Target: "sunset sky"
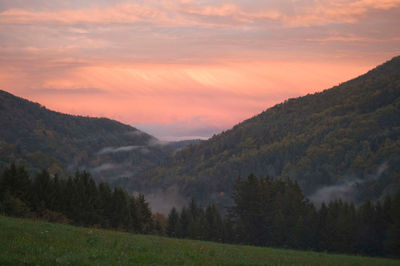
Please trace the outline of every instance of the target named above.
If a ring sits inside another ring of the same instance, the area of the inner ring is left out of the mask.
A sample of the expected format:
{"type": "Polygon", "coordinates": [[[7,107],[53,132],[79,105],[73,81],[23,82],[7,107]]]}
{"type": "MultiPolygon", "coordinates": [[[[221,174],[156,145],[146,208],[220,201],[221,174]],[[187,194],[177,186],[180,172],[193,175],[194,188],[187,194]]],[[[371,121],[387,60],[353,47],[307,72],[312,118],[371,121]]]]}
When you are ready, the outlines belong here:
{"type": "Polygon", "coordinates": [[[68,1],[54,0],[0,0],[0,89],[40,103],[50,109],[72,114],[108,117],[135,126],[160,138],[168,140],[211,136],[284,100],[329,88],[354,77],[400,54],[400,0],[269,0],[259,1],[231,0],[198,1],[184,0],[161,1],[77,0],[68,1]]]}

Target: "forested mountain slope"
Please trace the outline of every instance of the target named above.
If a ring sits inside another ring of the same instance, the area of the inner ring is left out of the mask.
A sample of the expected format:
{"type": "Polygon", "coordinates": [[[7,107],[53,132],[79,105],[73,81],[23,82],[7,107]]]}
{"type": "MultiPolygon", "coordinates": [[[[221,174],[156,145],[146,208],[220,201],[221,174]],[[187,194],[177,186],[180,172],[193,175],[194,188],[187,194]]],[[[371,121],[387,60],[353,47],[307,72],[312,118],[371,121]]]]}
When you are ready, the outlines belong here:
{"type": "Polygon", "coordinates": [[[45,167],[52,173],[69,173],[79,168],[89,170],[96,179],[106,180],[112,183],[125,186],[132,191],[150,191],[173,188],[178,190],[184,195],[204,202],[215,201],[228,204],[233,181],[239,176],[245,177],[251,173],[261,176],[288,177],[296,180],[307,196],[315,198],[319,195],[337,195],[354,200],[373,199],[394,191],[400,186],[400,57],[397,57],[364,75],[323,92],[285,101],[248,120],[206,141],[185,147],[172,156],[174,150],[179,149],[187,143],[174,143],[170,145],[163,145],[155,138],[134,128],[109,119],[66,115],[48,110],[38,104],[14,96],[4,91],[0,91],[0,168],[13,161],[24,165],[31,172],[45,167]]]}
{"type": "Polygon", "coordinates": [[[44,168],[53,173],[64,173],[73,172],[79,168],[91,171],[95,177],[104,178],[108,180],[134,176],[144,170],[155,165],[165,158],[171,151],[160,145],[157,139],[137,129],[110,119],[67,115],[49,110],[42,106],[0,90],[0,168],[14,161],[25,166],[32,172],[44,168]]]}
{"type": "Polygon", "coordinates": [[[319,189],[326,189],[325,194],[329,192],[356,200],[367,198],[376,198],[396,190],[400,184],[400,57],[396,57],[382,65],[359,77],[319,93],[288,100],[269,109],[260,114],[237,125],[231,129],[199,144],[186,147],[175,155],[171,161],[147,174],[148,187],[160,186],[167,187],[176,184],[186,196],[208,201],[228,202],[233,181],[239,176],[244,177],[251,173],[261,176],[270,175],[274,177],[288,177],[296,180],[307,196],[318,195],[319,189]]]}

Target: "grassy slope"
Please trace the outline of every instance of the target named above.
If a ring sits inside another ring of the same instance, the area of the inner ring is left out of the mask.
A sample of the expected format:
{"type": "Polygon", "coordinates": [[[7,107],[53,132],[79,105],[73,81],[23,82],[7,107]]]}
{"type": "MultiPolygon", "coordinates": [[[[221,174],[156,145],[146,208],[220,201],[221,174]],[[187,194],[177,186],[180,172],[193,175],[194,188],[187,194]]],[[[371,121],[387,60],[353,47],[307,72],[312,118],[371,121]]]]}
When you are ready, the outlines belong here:
{"type": "Polygon", "coordinates": [[[83,228],[66,225],[49,223],[24,219],[19,219],[0,216],[0,265],[50,265],[59,264],[82,265],[202,265],[309,265],[399,265],[400,261],[397,260],[328,254],[246,246],[219,244],[210,242],[187,240],[182,240],[153,236],[135,235],[126,233],[103,230],[83,228]]]}

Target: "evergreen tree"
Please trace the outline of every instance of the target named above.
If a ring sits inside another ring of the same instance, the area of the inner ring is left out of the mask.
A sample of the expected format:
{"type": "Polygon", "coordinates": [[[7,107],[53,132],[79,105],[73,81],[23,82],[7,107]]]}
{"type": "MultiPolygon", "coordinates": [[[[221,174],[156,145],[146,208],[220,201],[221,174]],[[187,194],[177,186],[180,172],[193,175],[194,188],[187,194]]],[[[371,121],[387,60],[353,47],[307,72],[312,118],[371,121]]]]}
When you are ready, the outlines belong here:
{"type": "Polygon", "coordinates": [[[152,216],[152,214],[148,203],[146,202],[143,194],[139,194],[137,199],[136,199],[138,211],[138,218],[140,222],[141,233],[148,233],[152,232],[154,226],[152,216]]]}
{"type": "Polygon", "coordinates": [[[175,207],[173,207],[170,212],[168,216],[168,218],[166,232],[169,237],[179,237],[180,228],[179,219],[179,215],[175,207]]]}
{"type": "Polygon", "coordinates": [[[187,209],[184,207],[183,207],[180,214],[179,221],[178,233],[178,237],[185,238],[189,237],[189,227],[192,221],[191,212],[187,209]]]}
{"type": "Polygon", "coordinates": [[[385,244],[385,254],[387,255],[399,257],[400,251],[400,191],[398,191],[394,196],[392,201],[390,205],[390,218],[391,222],[388,225],[386,234],[387,238],[384,244],[385,244]]]}
{"type": "Polygon", "coordinates": [[[111,218],[111,225],[113,228],[120,229],[126,229],[130,228],[131,222],[131,218],[129,206],[129,199],[127,193],[123,190],[118,187],[114,189],[112,199],[112,208],[113,210],[111,218]]]}
{"type": "Polygon", "coordinates": [[[102,218],[101,224],[103,228],[108,228],[112,225],[111,224],[113,209],[113,201],[112,203],[113,194],[111,189],[107,183],[100,183],[98,187],[99,195],[99,208],[98,212],[99,212],[102,218]]]}
{"type": "Polygon", "coordinates": [[[368,200],[359,207],[358,214],[358,222],[357,226],[358,230],[358,238],[357,251],[364,254],[371,255],[377,255],[375,254],[378,245],[377,240],[376,232],[374,227],[374,223],[376,219],[376,213],[373,204],[368,200]]]}
{"type": "Polygon", "coordinates": [[[55,194],[54,195],[54,190],[53,183],[48,172],[49,171],[43,170],[38,174],[37,174],[34,180],[32,185],[33,189],[32,191],[33,193],[33,202],[34,210],[38,212],[42,212],[46,209],[48,209],[53,202],[55,194]]]}
{"type": "Polygon", "coordinates": [[[222,219],[219,213],[214,204],[211,204],[206,207],[205,214],[205,239],[215,241],[222,241],[223,237],[223,224],[222,219]]]}
{"type": "Polygon", "coordinates": [[[53,177],[45,170],[38,173],[32,182],[24,168],[11,165],[0,174],[0,213],[15,216],[35,216],[54,221],[64,222],[69,221],[75,224],[111,228],[139,233],[153,233],[164,234],[164,229],[168,236],[225,242],[244,243],[256,245],[264,245],[346,253],[353,253],[377,256],[399,256],[400,250],[400,190],[392,197],[388,197],[382,202],[367,201],[358,207],[339,200],[332,201],[327,206],[324,202],[318,210],[305,199],[297,183],[290,180],[266,178],[259,178],[252,174],[245,180],[238,179],[234,186],[234,206],[228,210],[228,214],[222,217],[217,207],[211,204],[204,208],[200,206],[192,199],[187,207],[183,207],[180,213],[174,208],[170,211],[167,221],[164,215],[153,214],[143,195],[130,195],[119,186],[111,190],[107,183],[96,184],[88,172],[76,172],[75,176],[60,180],[57,175],[53,177]]]}
{"type": "Polygon", "coordinates": [[[28,204],[31,199],[31,181],[27,172],[24,167],[20,166],[16,166],[14,162],[10,166],[5,168],[0,176],[0,201],[4,196],[8,190],[8,195],[19,199],[23,202],[28,204]]]}
{"type": "Polygon", "coordinates": [[[205,234],[204,232],[205,228],[205,223],[204,210],[200,207],[197,204],[193,198],[190,203],[188,208],[188,212],[190,219],[189,218],[188,233],[188,237],[189,237],[193,239],[203,239],[203,238],[205,234]]]}

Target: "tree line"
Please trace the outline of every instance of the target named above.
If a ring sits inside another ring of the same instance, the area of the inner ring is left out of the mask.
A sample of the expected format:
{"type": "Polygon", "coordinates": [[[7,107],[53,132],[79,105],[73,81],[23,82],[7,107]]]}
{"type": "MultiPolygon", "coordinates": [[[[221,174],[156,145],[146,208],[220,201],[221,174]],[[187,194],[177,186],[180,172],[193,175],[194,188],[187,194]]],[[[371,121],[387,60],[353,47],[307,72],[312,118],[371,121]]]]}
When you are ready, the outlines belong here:
{"type": "MultiPolygon", "coordinates": [[[[161,184],[178,184],[181,194],[198,199],[207,204],[210,197],[219,194],[215,199],[220,204],[226,204],[229,200],[236,177],[241,176],[245,177],[251,173],[262,176],[267,174],[274,177],[290,178],[298,181],[305,195],[310,195],[321,186],[332,185],[343,176],[352,176],[366,180],[359,185],[355,199],[357,203],[362,203],[367,199],[377,200],[384,193],[395,187],[399,187],[400,165],[400,56],[392,60],[362,76],[325,91],[288,100],[236,125],[232,128],[219,134],[197,145],[189,145],[180,150],[166,163],[153,169],[142,179],[149,188],[161,184]],[[387,164],[387,168],[379,174],[379,178],[368,178],[376,175],[383,164],[387,164]]],[[[137,184],[132,182],[132,189],[137,184]]]]}
{"type": "Polygon", "coordinates": [[[297,183],[288,179],[259,178],[251,174],[247,179],[237,179],[234,185],[232,196],[235,204],[228,210],[227,215],[221,216],[220,211],[212,204],[202,209],[193,201],[179,212],[174,207],[168,216],[167,231],[168,236],[175,237],[209,240],[229,243],[320,251],[377,256],[400,256],[400,191],[392,197],[388,197],[383,201],[374,203],[367,201],[358,206],[338,200],[324,204],[318,209],[305,198],[297,183]]]}
{"type": "Polygon", "coordinates": [[[168,216],[166,231],[167,236],[172,237],[214,241],[219,242],[232,242],[233,238],[232,237],[233,233],[230,221],[227,216],[222,216],[219,210],[213,203],[204,208],[200,206],[192,199],[190,203],[187,207],[183,207],[180,211],[173,207],[168,216]]]}
{"type": "Polygon", "coordinates": [[[20,217],[34,217],[56,222],[66,222],[78,225],[115,229],[139,233],[149,233],[156,232],[160,226],[153,218],[150,208],[143,195],[130,195],[124,190],[119,187],[113,189],[106,183],[96,183],[88,172],[77,171],[74,176],[61,180],[57,175],[52,176],[44,169],[33,178],[31,178],[25,168],[12,164],[5,168],[0,177],[0,213],[20,217]]]}
{"type": "Polygon", "coordinates": [[[202,208],[193,198],[188,205],[179,210],[173,207],[167,218],[159,214],[153,214],[143,195],[132,196],[120,187],[112,188],[106,183],[96,183],[88,172],[76,172],[74,176],[63,180],[43,170],[32,179],[24,168],[12,164],[0,174],[0,214],[22,217],[36,217],[55,222],[70,223],[76,225],[122,230],[137,233],[151,233],[172,237],[204,240],[228,243],[344,253],[377,256],[400,256],[400,191],[393,196],[374,203],[367,201],[358,206],[338,200],[316,207],[306,199],[297,183],[292,180],[268,177],[262,178],[251,175],[244,179],[237,179],[232,188],[233,206],[222,210],[212,203],[202,208]]]}

